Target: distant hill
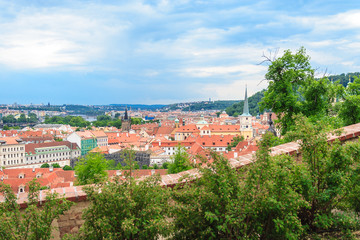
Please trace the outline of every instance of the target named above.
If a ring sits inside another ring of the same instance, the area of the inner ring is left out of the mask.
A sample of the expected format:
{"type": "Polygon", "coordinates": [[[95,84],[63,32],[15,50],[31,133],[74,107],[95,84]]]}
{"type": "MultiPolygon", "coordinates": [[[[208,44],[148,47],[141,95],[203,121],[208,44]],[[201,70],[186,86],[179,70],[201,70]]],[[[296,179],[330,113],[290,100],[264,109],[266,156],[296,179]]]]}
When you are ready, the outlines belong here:
{"type": "Polygon", "coordinates": [[[129,110],[129,108],[136,110],[140,109],[141,110],[150,110],[152,111],[157,109],[161,109],[168,105],[159,105],[161,104],[154,105],[136,104],[110,104],[109,107],[114,109],[112,110],[124,110],[126,106],[129,110]]]}
{"type": "MultiPolygon", "coordinates": [[[[250,97],[248,98],[249,108],[250,114],[253,116],[260,114],[259,108],[258,104],[264,96],[265,89],[261,91],[256,93],[250,97]]],[[[235,117],[242,114],[243,112],[244,102],[243,100],[241,101],[236,103],[226,108],[226,113],[231,116],[235,116],[235,117]]]]}
{"type": "Polygon", "coordinates": [[[352,83],[354,79],[354,76],[360,76],[360,72],[355,72],[353,73],[346,73],[348,74],[343,73],[339,75],[332,75],[328,76],[328,79],[334,82],[339,81],[340,81],[340,85],[341,84],[345,87],[346,87],[350,79],[352,83]]]}
{"type": "Polygon", "coordinates": [[[220,100],[216,101],[202,101],[194,102],[180,103],[172,104],[165,106],[162,110],[164,111],[168,111],[180,109],[183,111],[192,111],[213,110],[222,110],[232,105],[237,102],[239,101],[237,100],[220,100]]]}

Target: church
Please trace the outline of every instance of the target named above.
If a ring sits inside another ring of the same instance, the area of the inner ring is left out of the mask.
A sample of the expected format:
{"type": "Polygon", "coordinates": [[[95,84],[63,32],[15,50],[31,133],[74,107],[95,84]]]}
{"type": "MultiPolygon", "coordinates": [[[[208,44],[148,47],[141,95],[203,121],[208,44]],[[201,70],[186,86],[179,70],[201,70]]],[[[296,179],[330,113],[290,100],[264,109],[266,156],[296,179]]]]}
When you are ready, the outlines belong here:
{"type": "Polygon", "coordinates": [[[244,139],[249,139],[253,138],[253,137],[252,116],[250,115],[248,103],[247,92],[247,86],[245,89],[245,96],[244,103],[243,114],[239,116],[240,124],[240,131],[242,137],[243,135],[244,139]]]}
{"type": "Polygon", "coordinates": [[[131,128],[131,117],[128,116],[127,106],[125,109],[125,113],[123,118],[122,119],[122,124],[121,128],[122,132],[129,132],[131,128]]]}

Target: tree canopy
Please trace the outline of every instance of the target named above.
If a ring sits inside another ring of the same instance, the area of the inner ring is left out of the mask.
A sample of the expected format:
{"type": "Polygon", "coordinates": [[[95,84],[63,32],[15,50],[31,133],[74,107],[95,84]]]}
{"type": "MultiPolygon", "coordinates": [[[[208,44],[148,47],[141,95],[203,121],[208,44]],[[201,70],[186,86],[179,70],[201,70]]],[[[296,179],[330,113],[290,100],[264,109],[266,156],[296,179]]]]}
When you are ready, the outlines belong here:
{"type": "Polygon", "coordinates": [[[338,90],[337,83],[332,83],[326,77],[319,79],[314,79],[314,74],[315,70],[310,66],[310,58],[306,53],[305,48],[301,48],[293,54],[290,50],[286,50],[282,56],[274,60],[268,59],[270,63],[268,70],[265,76],[269,83],[268,87],[264,94],[264,97],[260,103],[260,110],[268,109],[277,114],[283,135],[294,125],[294,120],[293,116],[300,113],[311,118],[320,118],[327,115],[338,90]]]}

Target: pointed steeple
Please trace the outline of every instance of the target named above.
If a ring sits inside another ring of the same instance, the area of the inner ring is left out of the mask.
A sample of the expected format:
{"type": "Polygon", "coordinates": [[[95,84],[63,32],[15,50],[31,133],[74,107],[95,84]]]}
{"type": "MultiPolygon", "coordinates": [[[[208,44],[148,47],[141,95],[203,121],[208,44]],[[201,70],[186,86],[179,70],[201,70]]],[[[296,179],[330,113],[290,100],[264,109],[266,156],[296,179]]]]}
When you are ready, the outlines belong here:
{"type": "Polygon", "coordinates": [[[125,112],[124,120],[127,120],[128,118],[127,106],[126,105],[125,112]]]}
{"type": "Polygon", "coordinates": [[[249,112],[248,100],[247,95],[247,87],[246,85],[245,94],[245,98],[244,103],[243,114],[240,116],[251,116],[249,112]]]}

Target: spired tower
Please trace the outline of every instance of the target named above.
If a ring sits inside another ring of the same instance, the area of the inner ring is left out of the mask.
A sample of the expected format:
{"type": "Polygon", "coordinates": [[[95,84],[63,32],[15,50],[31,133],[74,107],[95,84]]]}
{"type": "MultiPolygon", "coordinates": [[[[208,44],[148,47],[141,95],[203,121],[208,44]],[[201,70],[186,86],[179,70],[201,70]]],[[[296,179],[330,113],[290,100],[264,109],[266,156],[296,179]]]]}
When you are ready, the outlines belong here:
{"type": "Polygon", "coordinates": [[[245,98],[244,103],[243,114],[239,116],[240,124],[240,130],[241,134],[244,138],[245,139],[249,139],[253,137],[252,118],[252,117],[249,112],[248,100],[247,95],[247,88],[246,86],[245,93],[245,98]]]}
{"type": "Polygon", "coordinates": [[[128,116],[127,107],[125,109],[125,114],[123,118],[122,119],[122,126],[121,130],[124,132],[129,132],[131,128],[131,117],[128,116]]]}

